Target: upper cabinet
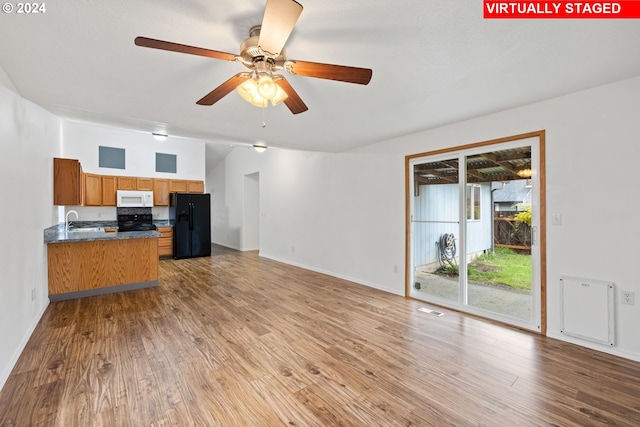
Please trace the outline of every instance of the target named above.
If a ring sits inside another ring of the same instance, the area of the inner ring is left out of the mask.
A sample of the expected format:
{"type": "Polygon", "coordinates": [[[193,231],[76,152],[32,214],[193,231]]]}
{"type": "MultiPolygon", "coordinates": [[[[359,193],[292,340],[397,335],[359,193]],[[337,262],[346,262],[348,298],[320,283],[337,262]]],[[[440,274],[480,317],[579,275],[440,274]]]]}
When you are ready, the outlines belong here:
{"type": "Polygon", "coordinates": [[[137,179],[136,177],[136,190],[152,191],[154,189],[153,186],[153,182],[152,178],[142,178],[138,177],[137,179]]]}
{"type": "Polygon", "coordinates": [[[118,176],[117,179],[117,190],[136,190],[137,188],[137,178],[135,177],[118,176]]]}
{"type": "Polygon", "coordinates": [[[54,158],[54,205],[67,205],[65,206],[81,205],[82,201],[82,169],[79,161],[72,159],[54,158]]]}
{"type": "Polygon", "coordinates": [[[189,180],[191,181],[187,181],[187,192],[190,193],[204,193],[204,182],[202,181],[193,181],[189,180]]]}
{"type": "Polygon", "coordinates": [[[54,205],[76,206],[80,205],[89,206],[116,206],[116,196],[117,190],[141,190],[154,192],[154,206],[169,206],[169,192],[196,193],[204,193],[204,181],[192,180],[178,180],[163,178],[154,178],[123,176],[117,176],[83,173],[79,160],[72,159],[54,158],[54,205]]]}
{"type": "Polygon", "coordinates": [[[170,180],[170,186],[169,188],[170,192],[179,192],[186,193],[187,191],[187,181],[185,180],[172,180],[174,179],[170,180]]]}
{"type": "Polygon", "coordinates": [[[102,178],[100,175],[85,173],[83,175],[84,180],[83,205],[86,206],[102,206],[102,178]]]}
{"type": "Polygon", "coordinates": [[[163,179],[155,178],[153,180],[154,202],[154,206],[169,206],[169,179],[163,179]]]}
{"type": "Polygon", "coordinates": [[[116,206],[116,200],[117,176],[105,176],[100,177],[102,178],[102,206],[116,206]]]}
{"type": "Polygon", "coordinates": [[[170,182],[170,192],[195,193],[204,193],[204,181],[190,180],[175,180],[171,179],[170,182]]]}

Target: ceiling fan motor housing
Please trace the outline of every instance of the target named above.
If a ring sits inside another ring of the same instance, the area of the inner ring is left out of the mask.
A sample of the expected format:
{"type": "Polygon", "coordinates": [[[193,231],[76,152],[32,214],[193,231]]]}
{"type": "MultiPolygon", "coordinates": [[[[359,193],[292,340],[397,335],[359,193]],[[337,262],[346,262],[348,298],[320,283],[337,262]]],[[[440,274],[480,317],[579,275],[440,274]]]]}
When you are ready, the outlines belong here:
{"type": "Polygon", "coordinates": [[[265,52],[260,48],[259,43],[260,30],[261,26],[258,25],[251,28],[250,33],[250,37],[243,41],[240,46],[240,60],[247,68],[254,69],[257,62],[263,61],[271,64],[271,70],[275,71],[283,69],[286,58],[286,50],[283,48],[279,55],[275,56],[265,52]]]}

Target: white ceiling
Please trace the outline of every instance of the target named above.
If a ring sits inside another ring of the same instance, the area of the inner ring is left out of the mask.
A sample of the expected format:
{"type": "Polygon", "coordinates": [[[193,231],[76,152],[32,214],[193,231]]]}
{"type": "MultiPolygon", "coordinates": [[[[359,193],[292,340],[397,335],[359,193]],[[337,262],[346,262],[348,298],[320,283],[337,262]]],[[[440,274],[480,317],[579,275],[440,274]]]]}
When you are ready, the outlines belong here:
{"type": "Polygon", "coordinates": [[[162,130],[171,135],[209,140],[210,151],[224,154],[230,144],[263,141],[272,146],[336,152],[640,75],[640,20],[484,20],[481,0],[407,0],[299,0],[305,8],[287,44],[287,58],[369,68],[373,69],[372,82],[365,86],[284,74],[310,110],[295,116],[283,104],[261,111],[232,92],[212,107],[197,106],[196,101],[233,75],[245,69],[242,64],[134,46],[134,37],[143,36],[237,54],[252,25],[260,24],[266,0],[138,0],[73,0],[46,3],[46,13],[37,15],[0,14],[0,64],[21,95],[58,115],[148,132],[162,130]]]}

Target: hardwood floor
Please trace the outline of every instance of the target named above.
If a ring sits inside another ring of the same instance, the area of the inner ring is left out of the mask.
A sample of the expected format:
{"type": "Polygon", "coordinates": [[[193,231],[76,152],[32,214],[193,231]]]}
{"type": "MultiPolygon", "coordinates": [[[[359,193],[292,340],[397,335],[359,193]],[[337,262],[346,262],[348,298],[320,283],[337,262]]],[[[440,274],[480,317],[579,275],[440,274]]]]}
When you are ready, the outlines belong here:
{"type": "Polygon", "coordinates": [[[541,426],[640,425],[640,364],[442,309],[444,317],[436,317],[416,310],[425,304],[258,257],[256,253],[243,253],[217,247],[210,258],[160,261],[159,287],[95,297],[51,303],[0,394],[0,426],[360,426],[541,426]]]}

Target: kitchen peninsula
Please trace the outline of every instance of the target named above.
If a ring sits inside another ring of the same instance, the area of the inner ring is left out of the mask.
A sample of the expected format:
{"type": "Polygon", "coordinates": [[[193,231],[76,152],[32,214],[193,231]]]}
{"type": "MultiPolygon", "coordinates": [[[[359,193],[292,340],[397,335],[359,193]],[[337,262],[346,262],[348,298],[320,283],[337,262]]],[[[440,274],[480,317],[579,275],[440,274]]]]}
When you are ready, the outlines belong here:
{"type": "Polygon", "coordinates": [[[47,246],[48,258],[48,281],[49,297],[51,301],[56,301],[149,287],[158,285],[158,239],[162,234],[156,231],[109,232],[109,227],[101,227],[79,228],[69,231],[65,231],[65,224],[59,224],[44,230],[44,242],[47,246]]]}

